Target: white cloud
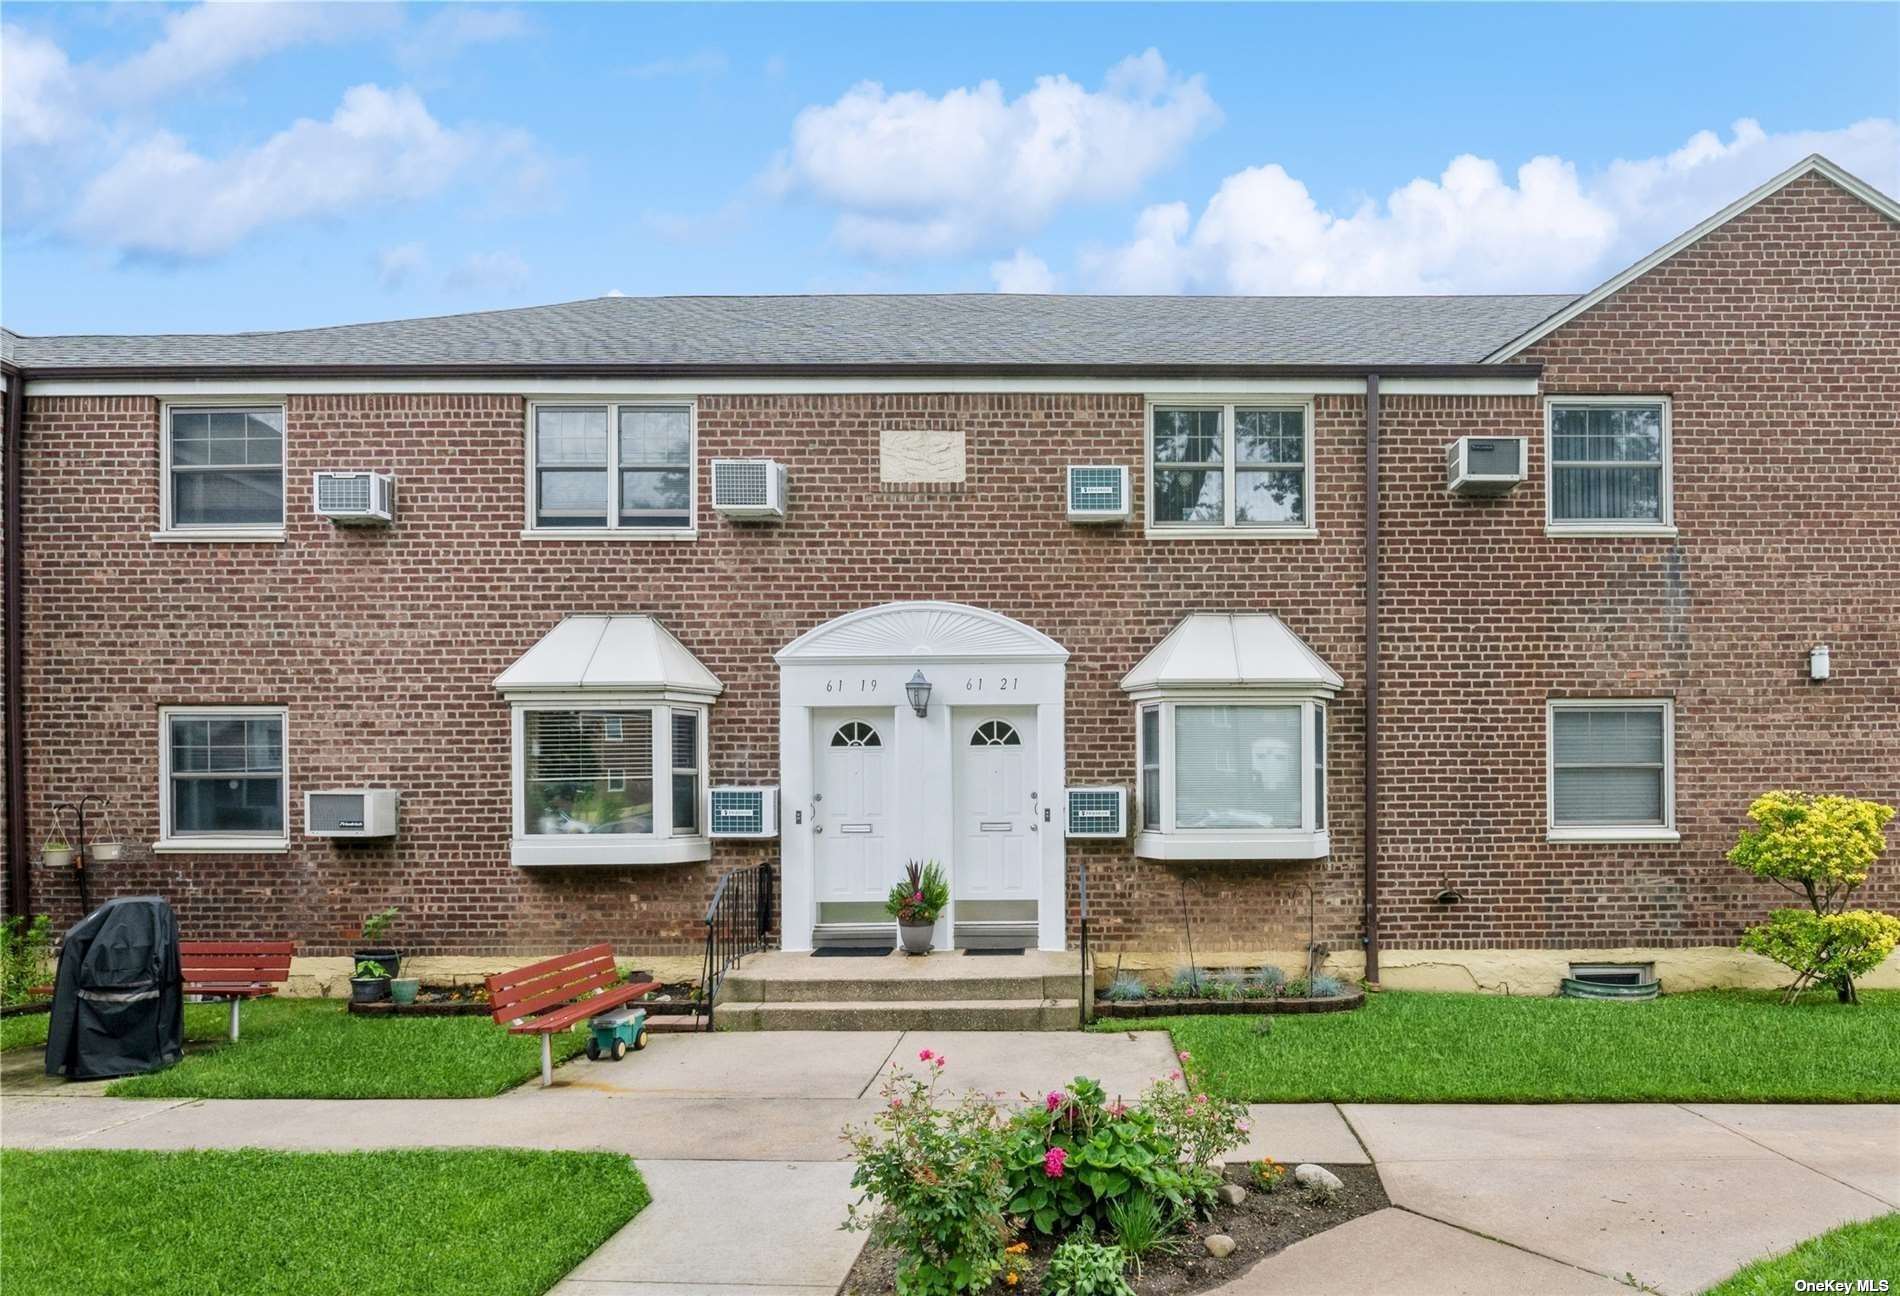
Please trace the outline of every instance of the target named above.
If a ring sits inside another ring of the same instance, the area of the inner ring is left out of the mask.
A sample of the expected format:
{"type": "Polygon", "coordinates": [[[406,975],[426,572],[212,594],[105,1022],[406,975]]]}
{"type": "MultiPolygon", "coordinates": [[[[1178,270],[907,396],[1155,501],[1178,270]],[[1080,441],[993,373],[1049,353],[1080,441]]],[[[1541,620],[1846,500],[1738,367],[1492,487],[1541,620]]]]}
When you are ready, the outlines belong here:
{"type": "Polygon", "coordinates": [[[1200,77],[1179,78],[1152,48],[1111,68],[1101,89],[1093,92],[1062,75],[1040,77],[1031,90],[1010,101],[994,80],[934,97],[917,91],[890,92],[874,81],[855,86],[832,104],[805,108],[794,121],[791,144],[767,178],[768,187],[781,194],[803,194],[840,209],[834,232],[846,248],[880,257],[952,255],[1036,231],[1064,205],[1125,197],[1174,159],[1187,142],[1220,119],[1200,77]]]}
{"type": "Polygon", "coordinates": [[[525,15],[518,10],[490,3],[461,3],[439,8],[403,35],[396,44],[397,54],[406,64],[441,64],[473,46],[521,39],[532,31],[532,26],[525,15]]]}
{"type": "Polygon", "coordinates": [[[0,134],[9,148],[52,144],[76,132],[84,120],[77,79],[68,58],[56,43],[12,24],[0,26],[0,134]]]}
{"type": "Polygon", "coordinates": [[[1056,292],[1057,282],[1053,273],[1044,261],[1027,250],[1018,248],[1010,258],[991,262],[989,270],[997,291],[1003,293],[1032,294],[1046,294],[1056,292]]]}
{"type": "Polygon", "coordinates": [[[131,148],[87,184],[66,227],[70,234],[131,253],[198,259],[219,254],[266,225],[308,218],[332,217],[367,205],[426,197],[447,188],[476,158],[492,169],[529,152],[525,138],[512,133],[446,127],[435,119],[415,92],[364,85],[349,89],[329,121],[300,120],[256,146],[216,160],[194,152],[177,136],[161,130],[131,148]]]}
{"type": "Polygon", "coordinates": [[[396,14],[380,6],[360,4],[319,4],[207,3],[168,14],[160,40],[96,78],[97,88],[118,101],[148,100],[210,82],[235,68],[303,43],[345,41],[373,31],[393,28],[396,14]]]}
{"type": "Polygon", "coordinates": [[[1414,179],[1379,202],[1368,199],[1345,213],[1322,209],[1302,182],[1274,163],[1248,168],[1224,179],[1197,219],[1183,202],[1151,206],[1140,213],[1127,243],[1082,255],[1083,274],[1098,290],[1123,292],[1374,293],[1555,291],[1587,288],[1674,237],[1809,153],[1820,152],[1891,193],[1900,187],[1900,123],[1876,118],[1839,130],[1768,133],[1750,119],[1736,123],[1728,142],[1705,130],[1665,157],[1616,162],[1588,177],[1561,157],[1536,157],[1507,178],[1495,162],[1465,154],[1454,159],[1437,179],[1414,179]]]}
{"type": "Polygon", "coordinates": [[[395,291],[409,285],[426,270],[428,263],[427,249],[421,242],[410,242],[381,249],[376,256],[376,268],[379,285],[387,291],[395,291]]]}

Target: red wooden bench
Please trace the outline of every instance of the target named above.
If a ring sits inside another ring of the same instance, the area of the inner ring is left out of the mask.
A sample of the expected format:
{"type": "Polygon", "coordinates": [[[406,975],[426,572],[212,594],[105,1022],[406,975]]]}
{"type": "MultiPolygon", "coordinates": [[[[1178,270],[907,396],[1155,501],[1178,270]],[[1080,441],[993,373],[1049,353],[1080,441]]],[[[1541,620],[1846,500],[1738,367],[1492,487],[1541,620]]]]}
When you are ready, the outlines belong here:
{"type": "Polygon", "coordinates": [[[229,1040],[239,1039],[239,1009],[245,1000],[276,993],[288,976],[296,945],[289,941],[250,941],[218,942],[180,941],[183,993],[230,1002],[229,1040]]]}
{"type": "Polygon", "coordinates": [[[610,944],[598,944],[485,978],[495,1022],[509,1027],[510,1033],[541,1035],[542,1085],[552,1084],[551,1035],[659,988],[661,983],[652,981],[621,985],[612,984],[618,977],[610,944]]]}

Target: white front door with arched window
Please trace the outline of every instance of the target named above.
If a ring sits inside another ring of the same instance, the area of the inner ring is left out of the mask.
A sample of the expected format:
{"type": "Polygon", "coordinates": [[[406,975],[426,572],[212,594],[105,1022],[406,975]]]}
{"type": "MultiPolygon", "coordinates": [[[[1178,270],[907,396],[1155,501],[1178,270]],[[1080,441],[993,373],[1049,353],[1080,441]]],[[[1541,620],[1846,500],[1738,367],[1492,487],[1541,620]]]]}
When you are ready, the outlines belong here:
{"type": "Polygon", "coordinates": [[[781,836],[783,948],[802,951],[818,944],[895,943],[895,928],[881,904],[910,859],[939,861],[951,880],[951,902],[934,935],[938,946],[989,944],[1061,949],[1064,945],[1063,704],[1066,651],[1048,636],[1001,614],[956,603],[895,603],[851,613],[814,628],[780,651],[781,836]],[[921,715],[905,689],[920,674],[930,687],[921,715]]]}

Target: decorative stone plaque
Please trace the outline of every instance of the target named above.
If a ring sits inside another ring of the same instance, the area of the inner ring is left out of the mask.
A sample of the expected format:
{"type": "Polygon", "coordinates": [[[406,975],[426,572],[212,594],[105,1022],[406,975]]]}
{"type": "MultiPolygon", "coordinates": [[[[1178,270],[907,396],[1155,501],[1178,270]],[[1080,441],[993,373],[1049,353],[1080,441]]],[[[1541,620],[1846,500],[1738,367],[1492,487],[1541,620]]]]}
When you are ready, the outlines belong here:
{"type": "Polygon", "coordinates": [[[964,430],[938,427],[886,427],[880,430],[880,481],[886,484],[961,484],[966,480],[965,435],[964,430]]]}

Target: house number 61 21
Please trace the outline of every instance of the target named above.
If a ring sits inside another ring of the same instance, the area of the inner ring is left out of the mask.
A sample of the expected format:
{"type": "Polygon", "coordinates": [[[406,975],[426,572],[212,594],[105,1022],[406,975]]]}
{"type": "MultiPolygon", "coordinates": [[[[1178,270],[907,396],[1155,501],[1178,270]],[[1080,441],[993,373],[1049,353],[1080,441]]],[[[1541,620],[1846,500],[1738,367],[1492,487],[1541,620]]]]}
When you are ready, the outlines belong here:
{"type": "MultiPolygon", "coordinates": [[[[1019,690],[1020,686],[1019,677],[998,677],[994,682],[995,688],[999,691],[1010,691],[1019,690]]],[[[967,691],[978,691],[984,689],[986,680],[982,677],[966,677],[965,687],[967,691]]]]}

